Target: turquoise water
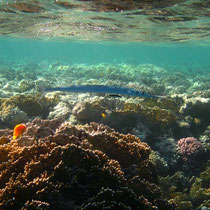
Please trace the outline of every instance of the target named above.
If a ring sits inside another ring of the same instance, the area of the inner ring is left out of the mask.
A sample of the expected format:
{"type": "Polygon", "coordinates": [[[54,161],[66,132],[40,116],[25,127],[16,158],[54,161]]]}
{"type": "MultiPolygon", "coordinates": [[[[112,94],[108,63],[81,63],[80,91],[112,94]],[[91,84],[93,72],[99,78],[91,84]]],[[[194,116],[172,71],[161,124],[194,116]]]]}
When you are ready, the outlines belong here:
{"type": "Polygon", "coordinates": [[[193,70],[201,70],[210,71],[210,47],[199,42],[189,43],[133,43],[111,42],[71,41],[57,41],[29,39],[18,39],[4,38],[0,40],[0,57],[1,61],[9,60],[17,62],[40,62],[45,61],[60,62],[65,65],[70,64],[97,64],[101,63],[116,64],[122,63],[135,65],[144,64],[151,64],[161,66],[167,66],[176,68],[182,70],[190,68],[193,70]]]}

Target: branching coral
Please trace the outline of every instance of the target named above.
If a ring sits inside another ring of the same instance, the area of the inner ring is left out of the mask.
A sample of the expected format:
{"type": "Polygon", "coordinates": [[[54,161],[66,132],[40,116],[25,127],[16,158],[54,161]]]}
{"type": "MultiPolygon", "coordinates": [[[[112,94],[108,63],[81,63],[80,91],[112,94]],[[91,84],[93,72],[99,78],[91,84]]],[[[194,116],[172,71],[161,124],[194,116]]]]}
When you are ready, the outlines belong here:
{"type": "Polygon", "coordinates": [[[1,201],[0,208],[6,208],[10,207],[15,208],[20,208],[29,201],[34,200],[49,203],[52,208],[66,207],[70,208],[72,204],[76,202],[78,204],[93,195],[101,189],[101,187],[114,187],[123,185],[124,181],[123,174],[119,168],[116,168],[114,162],[112,163],[101,151],[95,151],[85,150],[75,145],[58,146],[52,143],[41,143],[37,145],[29,148],[22,148],[16,147],[16,151],[9,151],[13,156],[8,160],[7,165],[1,164],[1,176],[1,190],[0,199],[1,201]],[[23,192],[25,196],[23,197],[23,192]]]}
{"type": "Polygon", "coordinates": [[[77,209],[81,207],[102,207],[110,208],[116,205],[118,207],[134,208],[134,206],[145,209],[155,209],[158,205],[170,206],[168,202],[162,199],[156,182],[157,177],[156,173],[152,173],[154,167],[150,165],[149,158],[150,148],[144,143],[134,136],[121,134],[116,132],[108,127],[94,123],[88,126],[71,126],[66,123],[61,124],[61,120],[44,120],[36,119],[31,123],[27,123],[28,129],[21,138],[7,142],[12,136],[12,132],[7,130],[0,132],[6,142],[0,146],[0,208],[6,209],[9,208],[17,209],[24,208],[36,208],[40,207],[54,209],[77,209]],[[133,174],[129,170],[129,166],[138,169],[133,174]],[[143,166],[139,171],[140,165],[145,166],[145,173],[140,173],[144,168],[143,166]],[[142,186],[140,191],[137,186],[142,186]],[[133,177],[137,174],[140,174],[135,178],[133,177]],[[112,192],[111,196],[108,192],[112,192]]]}
{"type": "Polygon", "coordinates": [[[204,153],[204,149],[202,145],[196,138],[192,137],[186,137],[188,138],[183,138],[178,141],[178,151],[181,155],[184,161],[189,162],[193,161],[196,158],[200,156],[203,151],[204,153]]]}
{"type": "Polygon", "coordinates": [[[82,130],[87,132],[87,134],[90,134],[85,138],[87,138],[90,144],[92,144],[91,148],[94,149],[98,149],[102,151],[106,154],[111,158],[118,160],[120,162],[121,166],[126,167],[130,166],[132,164],[139,164],[143,162],[145,160],[149,158],[150,151],[151,151],[149,147],[146,143],[141,142],[138,138],[132,135],[128,134],[126,135],[116,132],[108,127],[94,123],[91,123],[90,126],[83,126],[82,130]]]}
{"type": "Polygon", "coordinates": [[[201,142],[199,142],[196,138],[192,137],[186,137],[188,138],[183,138],[178,141],[178,155],[180,156],[180,160],[183,166],[183,170],[188,174],[191,174],[191,172],[201,172],[199,171],[205,167],[205,165],[206,155],[204,147],[201,142]]]}

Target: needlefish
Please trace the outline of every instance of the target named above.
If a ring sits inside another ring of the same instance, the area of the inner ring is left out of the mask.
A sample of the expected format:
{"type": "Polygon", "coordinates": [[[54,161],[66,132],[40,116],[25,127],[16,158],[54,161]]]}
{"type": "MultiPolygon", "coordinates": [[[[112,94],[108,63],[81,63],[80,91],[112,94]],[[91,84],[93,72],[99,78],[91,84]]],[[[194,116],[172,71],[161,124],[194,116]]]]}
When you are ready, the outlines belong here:
{"type": "Polygon", "coordinates": [[[78,93],[82,92],[87,93],[87,92],[92,93],[113,94],[111,95],[123,95],[140,97],[155,98],[159,98],[159,96],[152,95],[148,93],[143,92],[130,88],[113,86],[101,85],[71,85],[73,86],[64,87],[46,88],[43,90],[47,92],[53,91],[57,91],[74,92],[78,93]]]}

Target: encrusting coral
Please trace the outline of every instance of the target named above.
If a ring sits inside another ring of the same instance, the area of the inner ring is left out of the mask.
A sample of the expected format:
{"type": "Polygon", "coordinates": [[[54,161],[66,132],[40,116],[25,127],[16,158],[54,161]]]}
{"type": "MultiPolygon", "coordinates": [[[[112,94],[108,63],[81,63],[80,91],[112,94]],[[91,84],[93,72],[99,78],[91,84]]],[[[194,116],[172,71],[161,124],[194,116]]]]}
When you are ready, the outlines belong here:
{"type": "Polygon", "coordinates": [[[7,127],[12,127],[21,122],[27,122],[29,117],[41,116],[44,118],[48,116],[50,109],[50,107],[55,106],[58,100],[56,97],[52,98],[40,97],[40,94],[36,94],[34,95],[20,95],[12,96],[9,98],[4,98],[0,99],[0,125],[3,124],[9,126],[7,127]]]}
{"type": "Polygon", "coordinates": [[[139,100],[131,101],[133,100],[121,101],[114,101],[111,99],[105,98],[97,98],[94,100],[92,100],[81,102],[75,105],[73,112],[74,117],[81,123],[88,123],[92,121],[97,122],[102,122],[107,125],[115,129],[120,132],[130,132],[137,123],[138,122],[142,122],[154,133],[158,134],[162,131],[175,124],[177,117],[176,115],[182,102],[180,99],[175,102],[173,100],[165,98],[159,101],[150,99],[151,100],[139,100]],[[107,113],[107,116],[104,120],[101,115],[103,112],[107,113]]]}
{"type": "Polygon", "coordinates": [[[17,209],[37,208],[50,209],[100,209],[104,208],[127,209],[173,209],[173,206],[161,197],[154,165],[150,161],[149,156],[151,149],[147,144],[141,142],[138,138],[131,135],[124,135],[116,132],[108,127],[94,123],[83,126],[72,126],[59,120],[41,120],[37,118],[31,123],[26,124],[27,130],[21,138],[12,140],[12,131],[8,129],[0,131],[1,137],[3,142],[0,146],[0,208],[6,209],[10,208],[17,209]]]}

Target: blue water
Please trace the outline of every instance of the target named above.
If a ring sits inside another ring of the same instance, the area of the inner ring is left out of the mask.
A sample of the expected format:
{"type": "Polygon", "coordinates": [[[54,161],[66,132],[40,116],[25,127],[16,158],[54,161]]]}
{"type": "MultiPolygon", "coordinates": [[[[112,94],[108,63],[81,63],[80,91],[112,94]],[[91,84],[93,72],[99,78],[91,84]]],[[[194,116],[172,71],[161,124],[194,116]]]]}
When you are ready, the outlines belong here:
{"type": "Polygon", "coordinates": [[[9,60],[20,62],[40,62],[45,61],[60,62],[63,64],[91,64],[106,63],[115,64],[122,63],[138,65],[141,64],[152,64],[160,66],[169,66],[182,69],[186,68],[210,71],[210,47],[207,45],[202,45],[199,43],[138,43],[104,42],[90,42],[68,41],[57,41],[25,39],[0,38],[0,59],[2,62],[9,60]]]}

